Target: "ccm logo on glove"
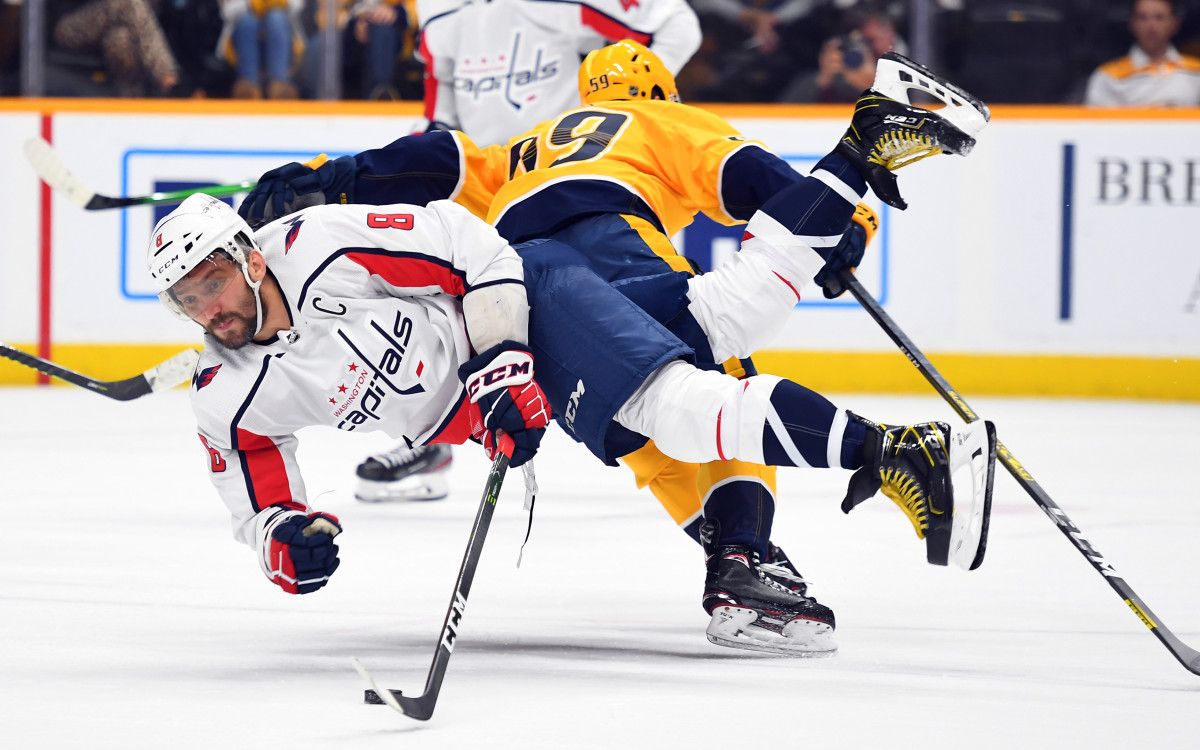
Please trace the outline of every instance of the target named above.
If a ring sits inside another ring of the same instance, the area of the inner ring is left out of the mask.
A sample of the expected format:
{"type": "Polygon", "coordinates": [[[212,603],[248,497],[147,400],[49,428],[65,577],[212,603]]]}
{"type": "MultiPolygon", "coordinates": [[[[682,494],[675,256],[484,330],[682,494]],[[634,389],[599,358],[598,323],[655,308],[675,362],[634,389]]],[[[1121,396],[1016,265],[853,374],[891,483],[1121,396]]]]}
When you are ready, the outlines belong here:
{"type": "Polygon", "coordinates": [[[477,402],[481,396],[503,386],[527,383],[533,379],[533,366],[532,357],[526,352],[515,350],[504,352],[492,362],[493,368],[473,375],[467,385],[468,394],[472,402],[477,402]]]}
{"type": "Polygon", "coordinates": [[[525,345],[512,341],[505,341],[478,355],[461,366],[459,371],[471,401],[479,405],[484,428],[483,445],[490,458],[494,458],[498,452],[510,456],[512,467],[518,467],[533,457],[551,417],[551,410],[546,396],[533,378],[533,359],[531,351],[525,345]]]}

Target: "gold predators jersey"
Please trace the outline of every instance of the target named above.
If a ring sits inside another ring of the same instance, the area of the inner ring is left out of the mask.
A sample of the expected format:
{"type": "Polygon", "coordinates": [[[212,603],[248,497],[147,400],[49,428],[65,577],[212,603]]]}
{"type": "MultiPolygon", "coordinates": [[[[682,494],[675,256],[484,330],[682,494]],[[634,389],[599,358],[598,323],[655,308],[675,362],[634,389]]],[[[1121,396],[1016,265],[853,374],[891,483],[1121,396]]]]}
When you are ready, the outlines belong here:
{"type": "MultiPolygon", "coordinates": [[[[670,236],[689,224],[700,211],[726,226],[745,221],[730,215],[722,201],[723,168],[732,153],[755,143],[744,139],[724,118],[675,101],[608,101],[602,106],[579,107],[542,123],[502,147],[490,147],[485,155],[468,161],[488,169],[506,169],[506,182],[499,187],[486,217],[510,243],[545,236],[577,218],[598,212],[640,215],[670,236]]],[[[496,184],[495,176],[477,175],[469,179],[477,183],[496,184]]]]}

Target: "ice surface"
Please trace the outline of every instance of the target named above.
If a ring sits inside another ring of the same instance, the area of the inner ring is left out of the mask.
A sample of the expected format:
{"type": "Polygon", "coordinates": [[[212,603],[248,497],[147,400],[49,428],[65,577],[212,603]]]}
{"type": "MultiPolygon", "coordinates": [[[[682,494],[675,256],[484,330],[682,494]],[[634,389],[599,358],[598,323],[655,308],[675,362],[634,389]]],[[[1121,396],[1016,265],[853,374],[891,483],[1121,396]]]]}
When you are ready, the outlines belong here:
{"type": "MultiPolygon", "coordinates": [[[[206,460],[182,392],[118,404],[77,389],[0,389],[0,504],[0,748],[428,748],[899,747],[942,748],[1195,747],[1200,681],[1177,664],[1004,470],[998,470],[991,540],[985,565],[975,573],[929,567],[906,519],[885,499],[871,501],[847,518],[838,509],[846,472],[782,470],[774,535],[838,615],[840,655],[826,660],[791,660],[718,648],[704,640],[701,554],[621,469],[607,469],[556,433],[536,463],[542,493],[522,569],[513,567],[525,527],[519,471],[509,474],[434,719],[422,724],[361,701],[362,685],[348,658],[358,655],[388,687],[420,692],[485,475],[486,463],[475,445],[458,449],[449,500],[421,505],[358,505],[349,494],[354,464],[387,439],[316,430],[303,435],[301,459],[312,498],[344,521],[341,569],[327,588],[304,598],[284,595],[264,580],[250,551],[231,541],[226,512],[205,478],[206,460]]],[[[1200,405],[971,399],[976,409],[995,420],[1005,443],[1176,634],[1200,647],[1200,593],[1196,584],[1200,405]]],[[[883,421],[952,416],[937,399],[845,396],[838,403],[883,421]]]]}

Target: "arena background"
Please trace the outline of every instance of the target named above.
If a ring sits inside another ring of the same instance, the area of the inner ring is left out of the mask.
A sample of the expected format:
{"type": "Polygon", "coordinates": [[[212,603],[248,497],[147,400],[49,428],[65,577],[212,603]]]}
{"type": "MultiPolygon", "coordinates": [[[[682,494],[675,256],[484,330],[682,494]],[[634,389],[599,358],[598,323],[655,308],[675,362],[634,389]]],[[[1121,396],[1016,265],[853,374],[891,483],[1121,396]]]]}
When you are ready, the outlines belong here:
{"type": "MultiPolygon", "coordinates": [[[[969,158],[936,158],[899,174],[910,208],[902,213],[877,204],[884,223],[858,274],[900,324],[964,394],[1108,397],[1200,401],[1200,251],[1194,233],[1200,200],[1200,155],[1195,146],[1199,110],[1099,110],[1068,106],[1000,105],[969,158]]],[[[0,339],[100,378],[126,377],[199,340],[197,328],[167,315],[155,303],[142,262],[146,237],[165,207],[86,212],[42,185],[20,154],[23,141],[38,134],[52,142],[74,174],[101,194],[126,195],[247,179],[283,162],[376,147],[410,131],[420,114],[417,103],[377,103],[0,99],[0,148],[2,152],[0,223],[6,230],[0,261],[0,339]]],[[[758,357],[762,369],[798,379],[820,390],[927,393],[928,386],[850,297],[828,303],[811,287],[776,344],[758,357]]],[[[705,105],[805,170],[843,130],[850,105],[705,105]]],[[[684,231],[681,246],[704,267],[735,251],[740,232],[703,220],[684,231]]],[[[38,376],[14,363],[0,363],[0,384],[33,384],[38,376]]]]}

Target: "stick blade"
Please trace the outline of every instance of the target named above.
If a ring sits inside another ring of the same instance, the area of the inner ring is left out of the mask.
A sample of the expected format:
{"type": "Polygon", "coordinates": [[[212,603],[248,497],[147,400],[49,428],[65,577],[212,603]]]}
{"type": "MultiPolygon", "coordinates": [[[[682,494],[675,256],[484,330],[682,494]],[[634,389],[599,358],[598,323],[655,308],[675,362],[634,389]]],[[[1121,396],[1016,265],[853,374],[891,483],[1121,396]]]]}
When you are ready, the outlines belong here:
{"type": "Polygon", "coordinates": [[[414,699],[403,696],[400,691],[383,689],[379,686],[371,674],[356,657],[351,657],[352,664],[361,677],[369,684],[370,688],[364,691],[364,703],[376,705],[387,705],[396,711],[404,715],[417,720],[427,720],[432,716],[433,707],[430,703],[419,698],[414,699]]]}
{"type": "Polygon", "coordinates": [[[63,193],[74,203],[81,207],[86,207],[96,194],[68,170],[59,155],[47,141],[40,137],[32,137],[25,142],[23,148],[26,158],[42,180],[53,189],[63,193]]]}
{"type": "Polygon", "coordinates": [[[144,376],[152,391],[156,392],[174,387],[190,380],[194,374],[201,354],[195,349],[188,349],[177,354],[147,371],[144,376]]]}

